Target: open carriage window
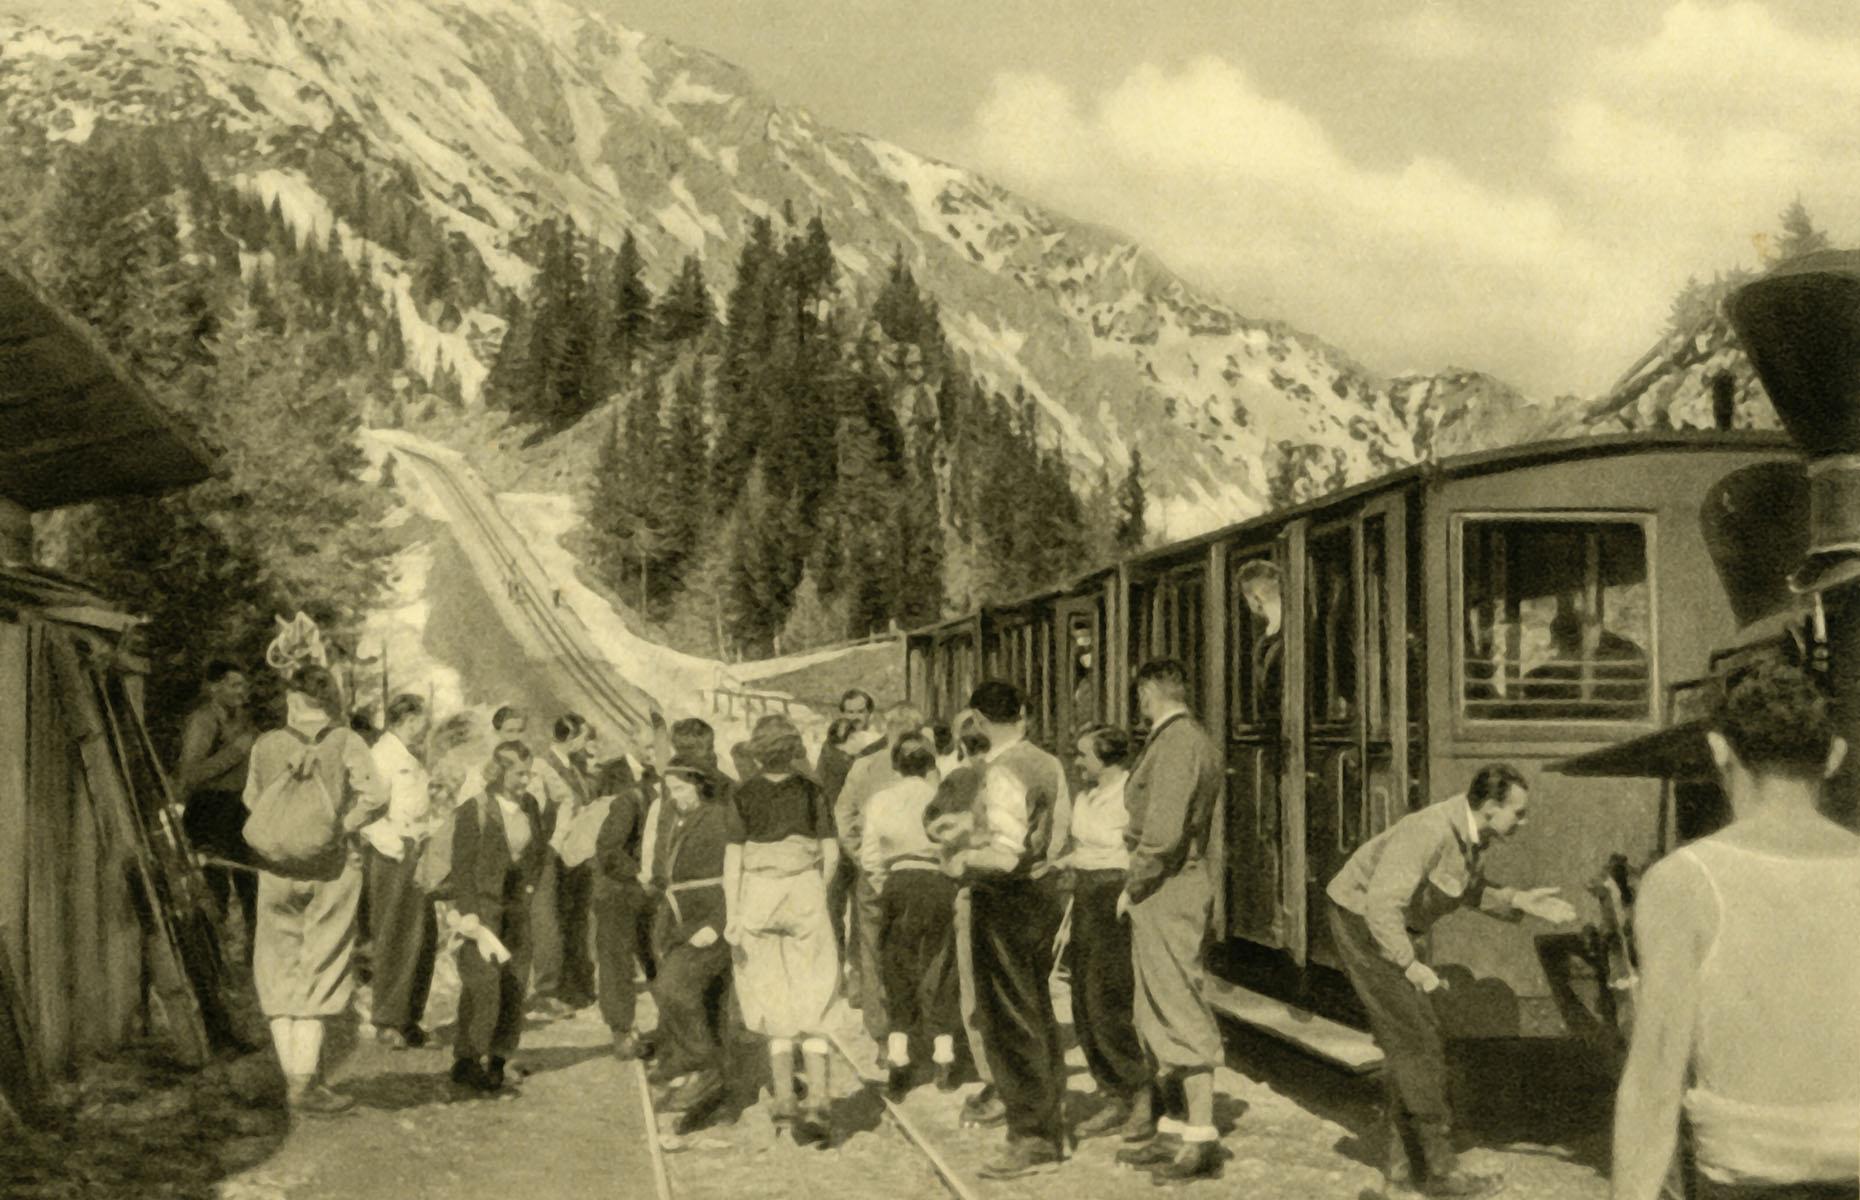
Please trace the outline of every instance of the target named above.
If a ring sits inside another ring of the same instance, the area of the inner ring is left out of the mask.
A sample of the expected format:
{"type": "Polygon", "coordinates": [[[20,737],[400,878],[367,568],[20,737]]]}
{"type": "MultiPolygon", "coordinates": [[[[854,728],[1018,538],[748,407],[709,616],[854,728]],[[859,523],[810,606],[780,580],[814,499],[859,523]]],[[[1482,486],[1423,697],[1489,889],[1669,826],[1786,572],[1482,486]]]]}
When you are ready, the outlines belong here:
{"type": "Polygon", "coordinates": [[[1230,606],[1228,643],[1230,659],[1228,709],[1235,734],[1276,726],[1281,720],[1282,672],[1282,573],[1272,554],[1264,553],[1242,558],[1231,565],[1228,593],[1230,606]]]}
{"type": "Polygon", "coordinates": [[[1651,716],[1653,699],[1651,600],[1647,528],[1633,518],[1498,519],[1466,519],[1462,525],[1461,712],[1473,720],[1634,721],[1651,716]]]}
{"type": "Polygon", "coordinates": [[[1310,720],[1316,726],[1345,724],[1355,718],[1356,679],[1356,579],[1353,532],[1348,526],[1318,533],[1310,539],[1310,571],[1307,597],[1308,697],[1310,720]]]}

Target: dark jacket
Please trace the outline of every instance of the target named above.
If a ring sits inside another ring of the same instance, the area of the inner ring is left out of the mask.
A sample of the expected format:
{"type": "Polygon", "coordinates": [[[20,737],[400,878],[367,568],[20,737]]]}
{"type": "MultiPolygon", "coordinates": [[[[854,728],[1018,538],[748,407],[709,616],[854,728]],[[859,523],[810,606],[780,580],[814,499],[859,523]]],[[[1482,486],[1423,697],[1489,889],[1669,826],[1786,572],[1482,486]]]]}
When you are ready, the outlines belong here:
{"type": "Polygon", "coordinates": [[[733,812],[727,800],[705,802],[684,819],[664,822],[670,829],[665,854],[655,862],[655,876],[661,892],[655,923],[655,945],[663,952],[687,942],[701,927],[710,926],[722,935],[726,914],[722,876],[725,850],[730,841],[733,812]]]}
{"type": "Polygon", "coordinates": [[[461,804],[455,823],[451,880],[454,906],[461,915],[476,915],[486,928],[498,929],[508,900],[521,895],[526,903],[541,872],[548,852],[542,816],[537,802],[526,792],[520,802],[531,826],[531,842],[517,862],[512,862],[502,814],[497,811],[497,801],[486,792],[461,804]],[[509,874],[514,870],[519,878],[513,881],[509,874]]]}
{"type": "Polygon", "coordinates": [[[611,884],[628,889],[638,889],[647,802],[646,789],[641,785],[631,785],[617,791],[597,836],[594,861],[599,878],[611,884]]]}

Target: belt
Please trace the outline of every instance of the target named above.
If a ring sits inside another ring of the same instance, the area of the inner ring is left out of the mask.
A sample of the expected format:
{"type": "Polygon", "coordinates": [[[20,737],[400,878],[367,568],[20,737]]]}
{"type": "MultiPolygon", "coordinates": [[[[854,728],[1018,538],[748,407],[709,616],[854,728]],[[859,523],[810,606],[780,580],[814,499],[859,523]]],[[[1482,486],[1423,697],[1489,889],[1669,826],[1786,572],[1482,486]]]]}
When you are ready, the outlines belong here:
{"type": "Polygon", "coordinates": [[[941,871],[941,866],[937,861],[918,857],[907,857],[898,859],[886,865],[885,870],[892,873],[902,871],[941,871]]]}
{"type": "Polygon", "coordinates": [[[708,887],[721,887],[725,881],[722,876],[667,884],[665,888],[665,895],[674,915],[675,921],[682,924],[684,919],[678,898],[679,893],[708,887]]]}

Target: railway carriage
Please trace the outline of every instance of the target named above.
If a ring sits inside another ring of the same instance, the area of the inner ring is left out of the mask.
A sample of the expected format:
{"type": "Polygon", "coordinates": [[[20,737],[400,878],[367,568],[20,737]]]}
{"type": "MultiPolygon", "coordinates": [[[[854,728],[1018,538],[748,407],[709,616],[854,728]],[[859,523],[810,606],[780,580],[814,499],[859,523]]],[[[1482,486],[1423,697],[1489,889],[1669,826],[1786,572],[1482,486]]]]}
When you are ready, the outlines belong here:
{"type": "Polygon", "coordinates": [[[1611,1025],[1593,884],[1617,854],[1643,864],[1668,843],[1674,812],[1658,779],[1567,776],[1546,768],[1661,729],[1672,689],[1747,620],[1718,578],[1722,525],[1713,514],[1758,478],[1801,487],[1800,457],[1781,434],[1665,432],[1541,444],[1412,467],[1333,495],[1143,554],[1050,591],[915,632],[907,639],[907,680],[913,700],[948,720],[980,678],[1010,678],[1028,695],[1032,737],[1064,756],[1073,731],[1096,719],[1129,725],[1138,719],[1130,680],[1141,660],[1167,654],[1188,666],[1194,709],[1227,746],[1227,788],[1219,825],[1225,868],[1209,961],[1220,978],[1254,993],[1360,1025],[1322,916],[1323,889],[1354,849],[1408,811],[1462,788],[1482,762],[1516,763],[1533,784],[1533,822],[1518,839],[1493,850],[1487,870],[1498,881],[1558,886],[1584,910],[1580,933],[1459,913],[1435,928],[1432,952],[1448,982],[1446,1025],[1462,1038],[1594,1037],[1611,1025]]]}

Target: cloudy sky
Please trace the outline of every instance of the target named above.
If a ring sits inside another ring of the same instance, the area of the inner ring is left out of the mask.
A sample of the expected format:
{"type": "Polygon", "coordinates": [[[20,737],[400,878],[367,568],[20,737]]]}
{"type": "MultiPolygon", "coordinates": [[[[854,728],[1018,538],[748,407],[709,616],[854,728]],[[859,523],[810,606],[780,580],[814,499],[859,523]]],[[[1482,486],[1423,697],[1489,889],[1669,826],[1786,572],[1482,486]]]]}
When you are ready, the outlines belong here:
{"type": "MultiPolygon", "coordinates": [[[[1838,241],[1860,244],[1860,7],[1851,0],[1274,0],[575,0],[641,28],[711,50],[747,68],[776,98],[808,107],[818,116],[981,171],[1062,211],[1124,230],[1250,314],[1290,320],[1386,372],[1457,365],[1489,370],[1540,396],[1604,389],[1657,335],[1671,297],[1688,276],[1759,263],[1761,237],[1797,194],[1838,241]]],[[[75,14],[109,7],[109,0],[0,0],[0,11],[75,14]]]]}
{"type": "Polygon", "coordinates": [[[1530,5],[1508,0],[938,0],[590,0],[637,27],[710,48],[750,70],[770,91],[823,117],[980,170],[1059,209],[1125,230],[1251,314],[1286,318],[1387,371],[1458,364],[1493,371],[1537,395],[1603,389],[1652,342],[1674,292],[1690,275],[1759,262],[1759,239],[1795,195],[1838,240],[1860,242],[1860,6],[1849,1],[1575,0],[1530,5]]]}

